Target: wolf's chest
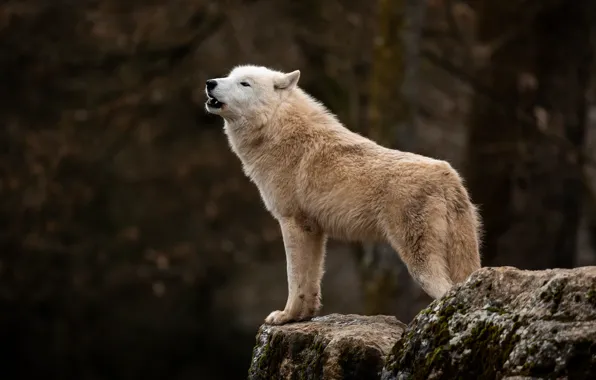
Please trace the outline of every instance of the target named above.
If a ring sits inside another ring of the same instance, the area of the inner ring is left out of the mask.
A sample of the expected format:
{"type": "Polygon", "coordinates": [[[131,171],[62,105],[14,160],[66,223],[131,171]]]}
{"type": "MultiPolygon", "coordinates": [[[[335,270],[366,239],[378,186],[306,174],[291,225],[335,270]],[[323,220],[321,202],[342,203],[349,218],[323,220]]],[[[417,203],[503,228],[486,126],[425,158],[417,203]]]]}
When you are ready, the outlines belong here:
{"type": "Polygon", "coordinates": [[[289,173],[284,173],[277,171],[263,172],[256,170],[248,165],[244,165],[244,170],[246,174],[256,186],[260,194],[264,204],[268,211],[275,216],[283,215],[288,211],[297,207],[297,202],[295,194],[295,186],[292,186],[293,181],[289,173]]]}

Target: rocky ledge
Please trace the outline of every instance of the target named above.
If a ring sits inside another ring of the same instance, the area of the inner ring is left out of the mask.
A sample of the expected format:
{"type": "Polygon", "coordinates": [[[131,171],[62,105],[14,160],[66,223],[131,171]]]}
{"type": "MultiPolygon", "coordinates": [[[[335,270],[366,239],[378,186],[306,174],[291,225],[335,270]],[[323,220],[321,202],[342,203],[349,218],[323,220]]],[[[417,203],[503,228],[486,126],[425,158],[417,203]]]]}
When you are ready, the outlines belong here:
{"type": "Polygon", "coordinates": [[[368,316],[331,314],[327,316],[318,317],[308,322],[294,323],[281,326],[262,325],[259,331],[249,374],[249,379],[378,379],[386,357],[394,345],[401,337],[406,326],[394,317],[384,316],[368,316]]]}
{"type": "Polygon", "coordinates": [[[510,267],[481,268],[460,285],[419,313],[408,326],[389,316],[330,315],[316,318],[311,321],[278,326],[263,325],[259,330],[248,379],[484,379],[596,379],[596,267],[587,267],[538,271],[525,271],[510,267]]]}

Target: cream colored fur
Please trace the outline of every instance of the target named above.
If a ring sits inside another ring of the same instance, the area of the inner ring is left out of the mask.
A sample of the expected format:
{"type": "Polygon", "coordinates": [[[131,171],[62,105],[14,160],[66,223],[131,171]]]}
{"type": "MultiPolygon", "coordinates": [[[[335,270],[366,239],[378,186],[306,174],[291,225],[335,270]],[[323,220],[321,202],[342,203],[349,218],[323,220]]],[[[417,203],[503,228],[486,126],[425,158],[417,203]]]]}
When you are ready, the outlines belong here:
{"type": "Polygon", "coordinates": [[[288,298],[284,309],[272,312],[266,319],[266,323],[279,324],[306,319],[316,315],[321,306],[321,284],[324,268],[325,245],[327,237],[356,241],[387,241],[398,253],[412,276],[431,297],[439,298],[455,284],[463,281],[481,265],[479,253],[480,219],[459,175],[447,162],[415,154],[389,149],[347,129],[321,104],[298,87],[299,71],[286,74],[263,67],[239,65],[227,77],[215,79],[217,86],[207,94],[225,104],[220,108],[206,107],[207,111],[221,116],[224,120],[224,129],[232,149],[242,162],[245,173],[257,186],[266,207],[280,223],[287,258],[288,298]]]}

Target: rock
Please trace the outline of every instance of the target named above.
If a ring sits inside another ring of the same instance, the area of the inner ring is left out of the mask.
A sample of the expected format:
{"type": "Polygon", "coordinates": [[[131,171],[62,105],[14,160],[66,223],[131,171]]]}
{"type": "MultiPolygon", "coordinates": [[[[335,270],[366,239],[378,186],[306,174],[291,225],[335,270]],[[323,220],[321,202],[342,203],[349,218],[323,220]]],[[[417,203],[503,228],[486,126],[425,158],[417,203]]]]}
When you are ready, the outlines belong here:
{"type": "Polygon", "coordinates": [[[386,355],[401,337],[406,326],[394,317],[388,316],[366,316],[332,314],[322,317],[317,317],[310,321],[277,326],[262,325],[257,334],[257,344],[253,352],[253,357],[249,372],[249,379],[357,379],[362,380],[379,378],[386,355]]]}
{"type": "Polygon", "coordinates": [[[456,378],[501,379],[569,378],[574,379],[596,379],[596,267],[534,271],[524,271],[509,267],[495,268],[483,268],[475,273],[464,283],[451,290],[445,297],[432,303],[428,308],[419,313],[406,330],[402,339],[397,342],[388,358],[381,379],[449,379],[456,378]]]}
{"type": "Polygon", "coordinates": [[[316,318],[311,321],[280,326],[262,326],[259,331],[248,379],[431,379],[492,379],[525,380],[549,378],[556,379],[596,379],[596,267],[534,271],[519,270],[511,267],[481,268],[466,281],[419,313],[407,327],[392,317],[385,316],[331,315],[316,318]]]}

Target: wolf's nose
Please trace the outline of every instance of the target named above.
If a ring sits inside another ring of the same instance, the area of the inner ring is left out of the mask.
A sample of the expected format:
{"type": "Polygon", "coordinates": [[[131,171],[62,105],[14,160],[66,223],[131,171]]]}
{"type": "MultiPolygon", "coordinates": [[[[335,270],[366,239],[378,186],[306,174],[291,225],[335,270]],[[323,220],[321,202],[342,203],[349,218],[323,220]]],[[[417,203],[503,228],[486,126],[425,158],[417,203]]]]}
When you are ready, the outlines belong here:
{"type": "Polygon", "coordinates": [[[206,81],[206,84],[207,90],[211,90],[215,88],[217,85],[217,81],[212,79],[210,79],[206,81]]]}

